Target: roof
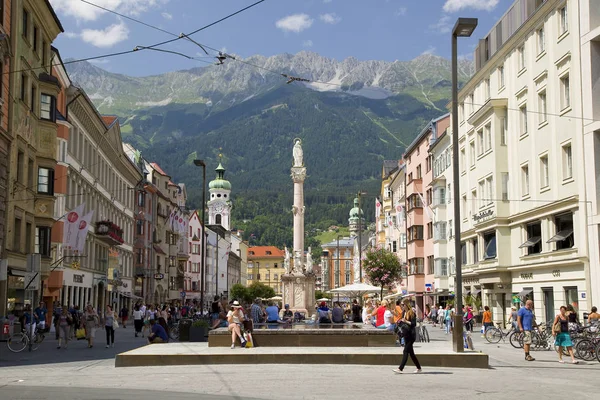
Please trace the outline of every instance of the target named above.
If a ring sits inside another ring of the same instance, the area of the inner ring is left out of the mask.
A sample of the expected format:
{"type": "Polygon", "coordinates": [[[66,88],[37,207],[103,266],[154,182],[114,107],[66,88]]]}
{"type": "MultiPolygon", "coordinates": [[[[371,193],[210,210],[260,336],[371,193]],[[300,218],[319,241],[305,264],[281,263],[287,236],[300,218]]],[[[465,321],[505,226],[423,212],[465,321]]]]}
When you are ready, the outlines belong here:
{"type": "Polygon", "coordinates": [[[107,126],[109,129],[118,119],[118,117],[117,116],[107,115],[102,115],[102,118],[104,122],[107,126]]]}
{"type": "Polygon", "coordinates": [[[398,160],[384,160],[383,163],[383,177],[385,178],[389,176],[398,166],[398,160]]]}
{"type": "Polygon", "coordinates": [[[405,150],[405,154],[410,154],[431,130],[435,129],[435,124],[441,120],[449,116],[451,114],[447,113],[443,115],[428,122],[421,132],[419,134],[413,141],[405,150]]]}
{"type": "Polygon", "coordinates": [[[157,163],[150,163],[151,167],[155,170],[160,174],[164,176],[170,176],[166,174],[157,163]]]}
{"type": "Polygon", "coordinates": [[[52,16],[57,24],[58,28],[59,26],[60,31],[64,33],[64,29],[52,6],[49,1],[50,0],[45,0],[46,4],[50,11],[52,15],[52,16]]]}
{"type": "MultiPolygon", "coordinates": [[[[354,238],[350,238],[344,237],[345,238],[340,238],[339,242],[339,246],[342,247],[353,247],[354,245],[354,238]]],[[[328,243],[322,244],[321,248],[330,248],[337,247],[339,241],[335,240],[333,241],[328,243]]]]}
{"type": "Polygon", "coordinates": [[[274,246],[256,246],[248,248],[248,258],[282,258],[286,255],[284,251],[274,246]],[[271,254],[267,254],[268,251],[271,254]]]}

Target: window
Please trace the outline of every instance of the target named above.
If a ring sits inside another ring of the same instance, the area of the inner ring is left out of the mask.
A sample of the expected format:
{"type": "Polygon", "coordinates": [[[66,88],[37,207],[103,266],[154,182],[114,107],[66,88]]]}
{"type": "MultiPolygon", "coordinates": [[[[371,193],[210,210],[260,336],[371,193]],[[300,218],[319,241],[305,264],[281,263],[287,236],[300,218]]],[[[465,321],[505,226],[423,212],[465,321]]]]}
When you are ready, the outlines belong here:
{"type": "Polygon", "coordinates": [[[414,208],[422,208],[423,206],[420,196],[417,194],[413,194],[408,197],[407,202],[407,207],[409,211],[413,209],[414,208]]]}
{"type": "Polygon", "coordinates": [[[414,258],[410,260],[409,261],[409,273],[413,275],[416,274],[423,274],[424,272],[424,259],[422,258],[414,258]]]}
{"type": "Polygon", "coordinates": [[[460,122],[464,122],[464,110],[465,112],[464,102],[459,104],[459,120],[460,122]]]}
{"type": "Polygon", "coordinates": [[[561,101],[560,106],[561,104],[561,110],[563,110],[569,107],[570,107],[570,83],[569,76],[568,74],[560,78],[561,101]]]}
{"type": "Polygon", "coordinates": [[[480,208],[485,206],[486,203],[485,198],[485,180],[481,180],[483,181],[479,181],[478,185],[479,191],[481,195],[479,206],[480,208]]]}
{"type": "Polygon", "coordinates": [[[446,221],[441,221],[443,222],[439,222],[435,223],[434,228],[434,240],[446,240],[447,234],[447,225],[446,221]]]}
{"type": "Polygon", "coordinates": [[[484,128],[484,148],[485,152],[492,150],[492,146],[491,125],[487,124],[484,128]]]}
{"type": "Polygon", "coordinates": [[[427,172],[431,171],[432,161],[432,157],[433,156],[429,155],[426,160],[426,172],[427,172]]]}
{"type": "Polygon", "coordinates": [[[27,186],[28,188],[33,189],[34,187],[34,178],[35,174],[34,167],[34,160],[30,158],[28,162],[28,168],[27,173],[28,177],[27,186]]]}
{"type": "Polygon", "coordinates": [[[509,197],[508,189],[509,185],[509,174],[507,173],[501,173],[502,185],[502,200],[504,201],[508,201],[509,197]]]}
{"type": "Polygon", "coordinates": [[[536,221],[538,222],[531,223],[526,226],[527,240],[518,248],[527,248],[527,255],[535,254],[540,253],[542,249],[541,236],[541,221],[536,221]]]}
{"type": "Polygon", "coordinates": [[[21,77],[20,97],[20,99],[24,102],[26,102],[26,98],[27,82],[27,76],[24,74],[22,74],[21,77]]]}
{"type": "Polygon", "coordinates": [[[22,19],[22,34],[27,40],[28,38],[28,32],[29,12],[24,9],[23,8],[22,19]]]}
{"type": "Polygon", "coordinates": [[[406,248],[407,236],[405,233],[401,233],[399,236],[399,242],[400,248],[404,249],[406,248]]]}
{"type": "Polygon", "coordinates": [[[474,264],[478,263],[479,259],[478,248],[478,241],[476,237],[472,242],[473,248],[473,262],[474,264]]]}
{"type": "Polygon", "coordinates": [[[39,167],[38,170],[38,193],[42,194],[53,195],[54,193],[53,189],[54,181],[54,170],[49,168],[39,167]]]}
{"type": "Polygon", "coordinates": [[[489,100],[491,91],[490,79],[486,79],[484,82],[484,88],[485,92],[484,93],[484,97],[486,101],[489,100]]]}
{"type": "Polygon", "coordinates": [[[144,262],[144,250],[142,249],[136,249],[136,258],[137,264],[143,264],[144,262]]]}
{"type": "MultiPolygon", "coordinates": [[[[50,256],[51,244],[50,242],[51,238],[51,228],[47,227],[36,227],[35,234],[35,244],[34,253],[43,255],[44,256],[50,256]]],[[[26,234],[30,234],[29,232],[26,234]]]]}
{"type": "Polygon", "coordinates": [[[572,148],[570,143],[568,144],[567,144],[562,147],[563,169],[563,180],[569,179],[573,177],[572,160],[572,148]]]}
{"type": "Polygon", "coordinates": [[[136,223],[136,234],[139,235],[143,235],[144,233],[144,221],[142,220],[137,220],[136,223]]]}
{"type": "Polygon", "coordinates": [[[139,193],[138,191],[138,206],[143,207],[145,206],[145,193],[140,191],[139,193]]]}
{"type": "Polygon", "coordinates": [[[475,190],[474,189],[471,193],[472,206],[472,210],[474,210],[477,206],[477,200],[478,196],[477,195],[477,191],[475,190]]]}
{"type": "Polygon", "coordinates": [[[430,222],[428,223],[427,224],[427,239],[431,239],[433,236],[433,224],[434,223],[430,222]]]}
{"type": "Polygon", "coordinates": [[[524,105],[519,108],[520,120],[520,132],[521,136],[526,134],[528,129],[527,118],[527,107],[528,106],[524,105]]]}
{"type": "Polygon", "coordinates": [[[545,155],[541,157],[540,158],[540,188],[547,188],[549,185],[549,174],[548,161],[548,157],[549,156],[545,155]]]}
{"type": "Polygon", "coordinates": [[[537,51],[538,55],[542,54],[545,50],[545,38],[544,27],[540,27],[542,28],[538,29],[536,34],[537,38],[537,51]]]}
{"type": "Polygon", "coordinates": [[[568,12],[566,4],[565,6],[560,9],[558,13],[559,17],[559,36],[567,32],[568,30],[568,12]]]}
{"type": "Polygon", "coordinates": [[[547,106],[546,91],[544,90],[538,94],[539,122],[539,124],[543,124],[543,123],[547,122],[547,106]]]}
{"type": "Polygon", "coordinates": [[[30,109],[34,114],[36,110],[35,108],[37,89],[33,84],[31,87],[31,88],[30,109]]]}
{"type": "Polygon", "coordinates": [[[217,214],[215,217],[215,224],[221,225],[222,223],[222,218],[221,214],[217,214]]]}
{"type": "Polygon", "coordinates": [[[467,264],[467,249],[466,244],[465,242],[461,242],[461,265],[463,265],[463,266],[467,264]]]}
{"type": "Polygon", "coordinates": [[[415,225],[408,228],[407,232],[408,234],[408,238],[407,238],[409,242],[415,240],[423,240],[423,226],[421,225],[415,225]]]}
{"type": "Polygon", "coordinates": [[[40,118],[47,120],[55,122],[56,120],[56,101],[54,97],[43,93],[40,96],[40,118]]]}
{"type": "Polygon", "coordinates": [[[416,179],[422,179],[422,172],[421,165],[419,164],[416,169],[416,179]]]}
{"type": "Polygon", "coordinates": [[[426,194],[426,199],[427,205],[431,205],[433,202],[433,193],[432,189],[427,189],[426,194]]]}
{"type": "Polygon", "coordinates": [[[522,196],[528,196],[529,194],[529,170],[528,165],[525,165],[521,167],[521,191],[522,196]]]}
{"type": "Polygon", "coordinates": [[[496,237],[496,231],[488,231],[483,234],[484,246],[484,253],[483,255],[484,259],[492,259],[496,258],[497,254],[496,237]]]}
{"type": "Polygon", "coordinates": [[[477,153],[478,155],[482,155],[484,152],[484,135],[483,130],[479,130],[477,133],[477,153]]]}
{"type": "Polygon", "coordinates": [[[453,220],[449,220],[448,223],[447,228],[448,226],[448,237],[451,238],[453,237],[453,220]]]}
{"type": "Polygon", "coordinates": [[[433,275],[435,270],[434,261],[434,256],[428,256],[427,259],[427,274],[432,275],[433,275]]]}
{"type": "Polygon", "coordinates": [[[38,31],[39,31],[38,27],[34,24],[33,33],[33,49],[37,54],[38,48],[38,31]]]}
{"type": "Polygon", "coordinates": [[[26,223],[25,238],[26,239],[25,246],[25,252],[29,254],[32,250],[32,245],[31,241],[32,235],[32,224],[30,223],[26,223]]]}
{"type": "Polygon", "coordinates": [[[557,215],[554,220],[555,224],[556,234],[547,241],[547,243],[556,243],[556,250],[567,249],[574,247],[574,240],[573,217],[573,213],[567,213],[565,214],[557,215]]]}
{"type": "Polygon", "coordinates": [[[493,180],[493,176],[489,176],[491,177],[486,178],[486,186],[487,204],[493,204],[494,200],[494,195],[493,180]]]}
{"type": "Polygon", "coordinates": [[[518,59],[518,70],[520,71],[524,69],[525,69],[526,62],[525,57],[525,49],[524,45],[523,45],[519,47],[517,51],[518,59]]]}
{"type": "Polygon", "coordinates": [[[451,188],[451,184],[448,184],[447,189],[447,201],[449,205],[451,202],[452,193],[451,188]]]}
{"type": "Polygon", "coordinates": [[[439,187],[434,189],[433,200],[433,204],[434,206],[443,205],[446,203],[446,191],[444,187],[439,187]]]}
{"type": "Polygon", "coordinates": [[[508,145],[507,144],[508,128],[508,118],[504,116],[501,120],[502,127],[501,128],[500,144],[504,146],[508,145]]]}
{"type": "Polygon", "coordinates": [[[460,153],[460,160],[461,172],[465,172],[466,166],[466,153],[464,148],[461,148],[460,153]]]}
{"type": "Polygon", "coordinates": [[[45,40],[42,40],[42,53],[41,57],[42,65],[44,66],[48,64],[46,62],[47,54],[46,52],[47,44],[45,40]]]}
{"type": "Polygon", "coordinates": [[[474,98],[474,94],[470,94],[468,100],[469,98],[470,114],[471,116],[475,111],[474,98]]]}
{"type": "Polygon", "coordinates": [[[463,197],[462,195],[461,213],[464,221],[465,220],[467,219],[467,198],[465,194],[463,197]]]}
{"type": "Polygon", "coordinates": [[[407,183],[409,183],[413,181],[413,177],[412,173],[409,173],[407,179],[407,183]]]}
{"type": "Polygon", "coordinates": [[[435,271],[434,271],[436,276],[448,276],[448,260],[445,258],[437,258],[439,259],[435,259],[435,271]]]}
{"type": "Polygon", "coordinates": [[[500,66],[498,69],[498,82],[499,88],[504,88],[505,84],[504,66],[500,66]]]}

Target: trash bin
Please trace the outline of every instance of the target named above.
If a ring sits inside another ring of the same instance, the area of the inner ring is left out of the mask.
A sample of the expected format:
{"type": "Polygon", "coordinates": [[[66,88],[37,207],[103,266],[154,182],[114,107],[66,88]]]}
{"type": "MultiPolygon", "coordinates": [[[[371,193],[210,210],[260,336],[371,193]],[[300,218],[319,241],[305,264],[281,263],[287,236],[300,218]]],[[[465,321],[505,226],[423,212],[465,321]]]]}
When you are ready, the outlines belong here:
{"type": "Polygon", "coordinates": [[[179,342],[189,342],[190,330],[191,325],[193,320],[189,319],[183,319],[179,321],[179,342]]]}

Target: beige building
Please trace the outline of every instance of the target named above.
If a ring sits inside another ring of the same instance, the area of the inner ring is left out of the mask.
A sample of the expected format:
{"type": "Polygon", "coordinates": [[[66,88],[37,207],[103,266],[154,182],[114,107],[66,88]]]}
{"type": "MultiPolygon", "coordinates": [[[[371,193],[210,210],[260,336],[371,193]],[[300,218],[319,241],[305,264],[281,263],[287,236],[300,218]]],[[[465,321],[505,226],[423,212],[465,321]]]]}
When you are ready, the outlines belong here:
{"type": "Polygon", "coordinates": [[[482,296],[483,304],[491,307],[496,321],[506,321],[510,305],[518,305],[526,299],[533,299],[538,321],[547,321],[555,316],[560,305],[573,304],[583,312],[590,308],[588,301],[590,290],[587,215],[582,133],[581,100],[579,4],[591,2],[557,0],[537,1],[517,0],[479,44],[475,53],[476,73],[459,92],[459,131],[463,274],[464,292],[482,296]]]}

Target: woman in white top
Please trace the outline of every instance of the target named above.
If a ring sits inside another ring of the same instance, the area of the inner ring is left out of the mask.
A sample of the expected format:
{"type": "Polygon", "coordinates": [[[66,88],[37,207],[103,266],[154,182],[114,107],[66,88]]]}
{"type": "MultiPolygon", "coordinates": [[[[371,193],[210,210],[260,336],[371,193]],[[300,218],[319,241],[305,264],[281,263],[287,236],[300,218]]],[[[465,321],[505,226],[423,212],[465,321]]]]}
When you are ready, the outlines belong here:
{"type": "Polygon", "coordinates": [[[384,325],[386,330],[389,330],[393,331],[395,327],[393,314],[391,310],[392,304],[388,303],[384,312],[384,325]]]}
{"type": "Polygon", "coordinates": [[[136,305],[134,309],[133,314],[135,333],[135,337],[138,337],[138,334],[141,333],[143,325],[143,320],[144,314],[141,310],[139,306],[140,305],[136,305]]]}
{"type": "Polygon", "coordinates": [[[244,320],[243,312],[240,305],[238,301],[234,301],[231,306],[231,308],[227,315],[228,329],[232,335],[232,343],[231,348],[234,349],[235,345],[236,336],[240,338],[241,346],[244,349],[246,342],[242,335],[240,326],[244,320]]]}

